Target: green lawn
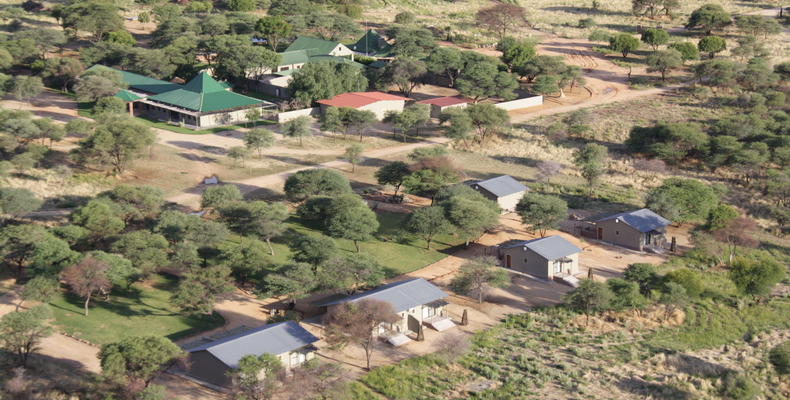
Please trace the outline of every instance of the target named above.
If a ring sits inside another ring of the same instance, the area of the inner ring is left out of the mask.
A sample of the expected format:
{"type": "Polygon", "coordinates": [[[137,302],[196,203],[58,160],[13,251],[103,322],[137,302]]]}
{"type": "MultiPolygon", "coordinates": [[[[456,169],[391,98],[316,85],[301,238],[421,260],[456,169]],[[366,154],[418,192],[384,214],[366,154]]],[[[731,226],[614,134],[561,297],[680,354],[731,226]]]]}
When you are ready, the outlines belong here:
{"type": "Polygon", "coordinates": [[[224,325],[224,319],[216,313],[211,316],[183,316],[169,304],[169,298],[176,285],[177,279],[171,276],[155,275],[146,283],[135,283],[129,289],[114,288],[108,301],[99,298],[91,302],[90,312],[87,317],[83,315],[83,300],[69,293],[63,293],[50,304],[55,316],[56,326],[65,333],[88,341],[95,344],[103,344],[116,341],[125,337],[145,335],[165,336],[173,340],[199,332],[208,330],[224,325]]]}
{"type": "MultiPolygon", "coordinates": [[[[380,227],[373,241],[361,242],[361,252],[369,254],[386,268],[388,276],[395,276],[413,271],[433,263],[447,256],[452,248],[463,243],[461,239],[448,235],[439,236],[432,244],[432,250],[425,249],[425,242],[420,239],[405,237],[400,233],[406,215],[392,212],[377,212],[380,227]]],[[[298,218],[292,217],[287,223],[290,231],[274,242],[276,263],[285,263],[290,258],[290,251],[287,244],[295,233],[312,234],[320,234],[319,230],[303,225],[298,218]]],[[[339,248],[350,253],[354,253],[355,249],[352,241],[341,239],[334,239],[339,248]]]]}

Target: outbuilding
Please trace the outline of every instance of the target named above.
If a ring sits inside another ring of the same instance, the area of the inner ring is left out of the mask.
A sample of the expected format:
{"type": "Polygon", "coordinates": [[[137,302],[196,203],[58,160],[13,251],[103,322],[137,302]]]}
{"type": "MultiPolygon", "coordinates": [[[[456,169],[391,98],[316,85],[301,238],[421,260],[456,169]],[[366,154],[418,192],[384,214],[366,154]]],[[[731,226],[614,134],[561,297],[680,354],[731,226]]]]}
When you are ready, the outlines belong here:
{"type": "Polygon", "coordinates": [[[666,244],[666,228],[671,222],[649,209],[644,208],[637,210],[600,216],[595,216],[587,219],[577,226],[576,230],[579,235],[635,250],[640,251],[650,248],[660,251],[666,244]]]}
{"type": "Polygon", "coordinates": [[[465,183],[488,198],[498,203],[503,212],[514,212],[517,204],[529,189],[529,188],[522,184],[512,177],[508,175],[502,175],[497,177],[478,181],[467,181],[465,183]]]}
{"type": "Polygon", "coordinates": [[[455,108],[465,108],[469,103],[473,103],[471,99],[467,99],[460,96],[447,96],[445,97],[438,97],[417,101],[418,104],[428,104],[431,108],[431,117],[435,118],[439,118],[444,111],[455,108]]]}
{"type": "Polygon", "coordinates": [[[318,100],[317,103],[321,106],[322,113],[329,107],[343,107],[369,111],[373,112],[378,120],[383,120],[388,112],[402,112],[405,106],[405,102],[409,100],[408,98],[381,92],[374,91],[372,92],[351,92],[339,94],[329,99],[318,100]]]}
{"type": "Polygon", "coordinates": [[[558,278],[564,276],[573,276],[579,273],[579,254],[582,250],[559,235],[554,235],[530,240],[511,240],[495,246],[497,256],[501,261],[503,266],[527,274],[546,279],[558,278]]]}

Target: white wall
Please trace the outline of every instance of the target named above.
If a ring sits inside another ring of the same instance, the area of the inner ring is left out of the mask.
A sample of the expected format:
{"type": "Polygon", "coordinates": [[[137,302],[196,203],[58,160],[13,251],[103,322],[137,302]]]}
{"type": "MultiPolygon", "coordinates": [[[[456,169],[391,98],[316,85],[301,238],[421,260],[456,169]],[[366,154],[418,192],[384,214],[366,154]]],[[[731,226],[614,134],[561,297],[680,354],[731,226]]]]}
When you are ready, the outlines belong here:
{"type": "Polygon", "coordinates": [[[317,106],[313,108],[309,108],[296,110],[285,112],[281,112],[277,114],[277,123],[283,123],[295,119],[301,116],[317,116],[320,110],[317,106]]]}
{"type": "MultiPolygon", "coordinates": [[[[199,129],[209,128],[219,126],[234,125],[232,124],[247,123],[248,121],[246,114],[248,109],[242,109],[229,112],[222,112],[200,116],[200,125],[199,129]]],[[[262,114],[266,111],[262,108],[259,108],[262,114]]]]}
{"type": "Polygon", "coordinates": [[[381,100],[373,103],[359,108],[361,110],[365,110],[373,112],[376,116],[379,121],[384,119],[385,115],[387,111],[391,111],[402,112],[404,108],[405,102],[404,100],[381,100]]]}
{"type": "Polygon", "coordinates": [[[494,105],[497,107],[508,111],[511,110],[526,108],[530,107],[539,106],[543,104],[543,96],[537,95],[539,96],[528,97],[505,102],[497,103],[494,105]]]}

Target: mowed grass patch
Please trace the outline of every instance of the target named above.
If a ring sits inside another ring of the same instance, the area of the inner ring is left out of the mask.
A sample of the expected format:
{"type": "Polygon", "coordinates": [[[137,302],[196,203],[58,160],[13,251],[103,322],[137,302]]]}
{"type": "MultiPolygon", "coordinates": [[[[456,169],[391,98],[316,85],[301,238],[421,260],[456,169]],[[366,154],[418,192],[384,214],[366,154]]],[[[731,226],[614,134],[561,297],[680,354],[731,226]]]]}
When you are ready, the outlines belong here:
{"type": "MultiPolygon", "coordinates": [[[[376,212],[380,226],[372,240],[360,242],[361,253],[367,254],[384,266],[389,277],[395,276],[414,271],[433,263],[445,257],[450,253],[452,248],[462,244],[463,240],[452,235],[438,235],[432,243],[431,250],[427,249],[423,240],[403,235],[403,228],[407,215],[398,213],[386,212],[376,212]]],[[[295,234],[317,235],[322,233],[319,229],[303,224],[297,217],[293,217],[287,221],[289,232],[273,243],[275,250],[274,262],[280,264],[288,262],[291,252],[287,245],[295,234]]],[[[353,242],[348,239],[333,239],[340,250],[345,254],[357,254],[353,242]]]]}
{"type": "Polygon", "coordinates": [[[100,295],[92,299],[88,317],[83,314],[84,299],[65,291],[57,296],[50,304],[54,314],[56,327],[65,333],[98,345],[117,341],[126,337],[149,335],[164,336],[174,340],[199,332],[208,330],[224,325],[224,320],[219,314],[187,316],[172,306],[169,300],[177,284],[177,278],[163,275],[154,275],[149,281],[135,283],[129,288],[114,288],[110,294],[109,300],[105,301],[100,295]]]}

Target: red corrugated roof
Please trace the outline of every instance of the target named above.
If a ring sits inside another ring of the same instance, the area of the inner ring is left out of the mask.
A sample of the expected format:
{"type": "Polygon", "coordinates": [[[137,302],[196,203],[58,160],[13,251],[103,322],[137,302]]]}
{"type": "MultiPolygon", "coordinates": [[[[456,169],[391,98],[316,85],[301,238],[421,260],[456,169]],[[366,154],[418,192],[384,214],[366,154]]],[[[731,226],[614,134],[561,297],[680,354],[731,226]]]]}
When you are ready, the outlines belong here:
{"type": "Polygon", "coordinates": [[[410,99],[403,97],[381,92],[349,92],[334,96],[333,98],[329,99],[318,100],[317,103],[337,107],[342,107],[357,108],[380,101],[397,100],[401,100],[405,101],[410,99]]]}
{"type": "Polygon", "coordinates": [[[439,107],[444,107],[448,106],[461,104],[466,103],[471,103],[472,100],[457,96],[448,96],[444,97],[440,97],[423,100],[417,102],[417,103],[435,105],[439,107]]]}

